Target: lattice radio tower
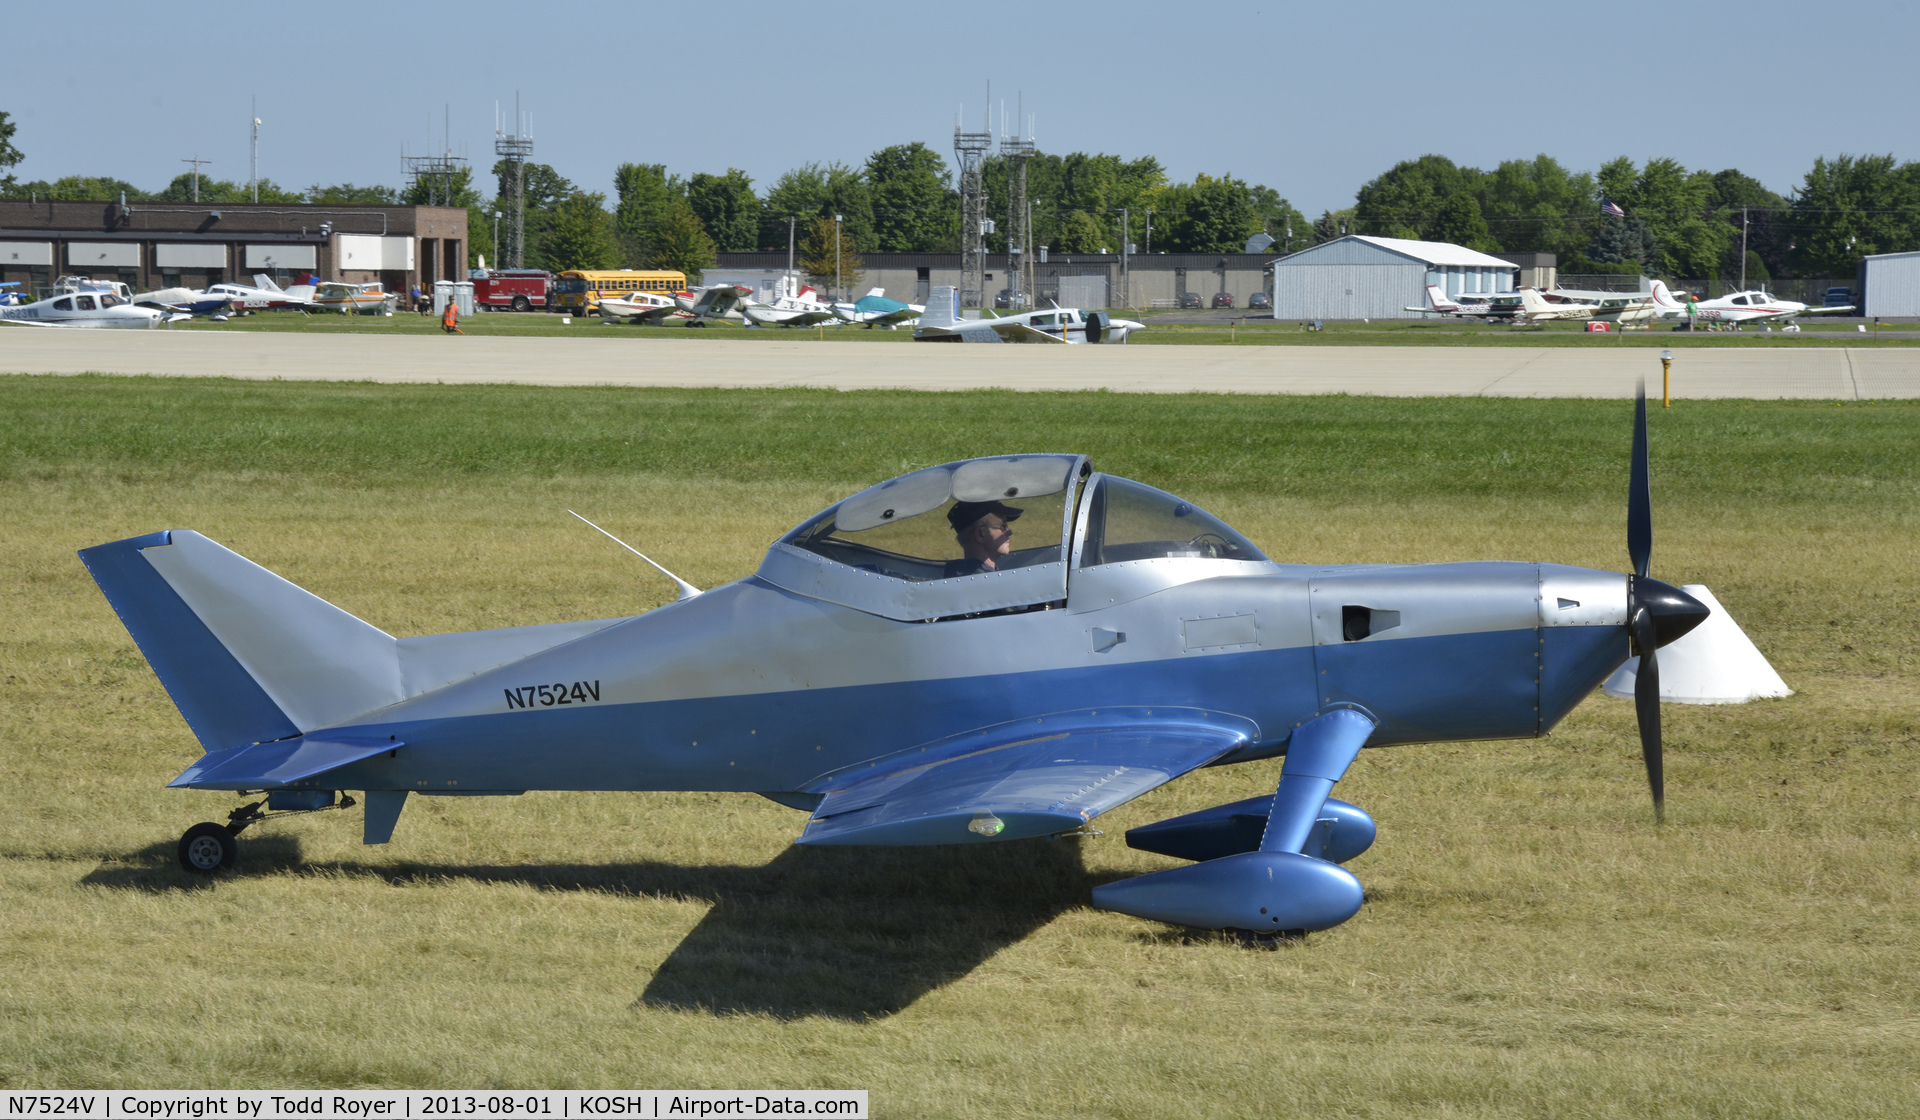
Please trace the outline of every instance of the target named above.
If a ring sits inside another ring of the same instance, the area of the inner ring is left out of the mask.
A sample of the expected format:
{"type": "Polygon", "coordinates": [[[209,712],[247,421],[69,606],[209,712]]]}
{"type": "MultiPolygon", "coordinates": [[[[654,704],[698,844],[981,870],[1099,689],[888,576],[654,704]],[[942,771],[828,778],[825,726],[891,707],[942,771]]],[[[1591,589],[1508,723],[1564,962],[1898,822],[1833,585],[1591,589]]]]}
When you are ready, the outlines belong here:
{"type": "Polygon", "coordinates": [[[414,196],[425,198],[425,205],[447,206],[453,204],[457,182],[466,158],[452,156],[450,138],[450,105],[446,110],[445,124],[446,128],[445,143],[442,154],[414,156],[403,153],[403,163],[410,178],[410,195],[423,184],[425,189],[414,196]]]}
{"type": "Polygon", "coordinates": [[[1018,134],[1025,131],[1017,120],[1014,138],[1009,138],[1005,127],[1003,106],[1003,125],[998,151],[1006,163],[1009,203],[1007,227],[1008,270],[1011,308],[1029,306],[1022,294],[1033,291],[1030,276],[1030,214],[1027,195],[1027,162],[1036,152],[1036,146],[1031,137],[1021,139],[1018,134]]]}
{"type": "Polygon", "coordinates": [[[495,151],[508,165],[507,172],[501,179],[501,197],[497,202],[506,208],[508,219],[501,239],[504,244],[496,249],[507,268],[524,268],[525,166],[534,151],[529,115],[522,117],[516,93],[515,130],[511,135],[503,133],[497,108],[495,151]]]}
{"type": "Polygon", "coordinates": [[[963,132],[961,124],[956,123],[955,151],[960,173],[962,278],[961,283],[961,307],[983,307],[984,273],[984,236],[993,228],[986,214],[986,200],[982,172],[983,159],[993,148],[993,136],[990,130],[976,133],[963,132]]]}

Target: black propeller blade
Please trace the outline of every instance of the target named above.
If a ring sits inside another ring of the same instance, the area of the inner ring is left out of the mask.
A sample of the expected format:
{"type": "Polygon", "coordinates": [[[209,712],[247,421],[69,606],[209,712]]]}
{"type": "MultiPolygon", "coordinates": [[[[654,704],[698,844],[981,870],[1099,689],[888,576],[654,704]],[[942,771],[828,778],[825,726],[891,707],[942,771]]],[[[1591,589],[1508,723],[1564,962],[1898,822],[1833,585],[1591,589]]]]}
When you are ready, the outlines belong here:
{"type": "Polygon", "coordinates": [[[1628,548],[1635,575],[1643,579],[1648,575],[1652,542],[1651,506],[1645,384],[1643,380],[1638,388],[1628,498],[1628,548]]]}
{"type": "Polygon", "coordinates": [[[1664,823],[1663,755],[1655,626],[1651,614],[1644,606],[1633,612],[1630,621],[1630,633],[1634,650],[1641,658],[1635,682],[1634,699],[1642,748],[1657,824],[1664,823]]]}
{"type": "Polygon", "coordinates": [[[1663,754],[1659,705],[1659,682],[1656,650],[1661,640],[1654,612],[1669,613],[1679,604],[1671,602],[1674,596],[1699,608],[1704,619],[1704,608],[1681,591],[1648,579],[1652,541],[1650,482],[1646,395],[1644,380],[1638,388],[1628,498],[1628,549],[1634,572],[1629,579],[1627,604],[1630,646],[1641,657],[1635,685],[1635,706],[1643,754],[1657,823],[1664,822],[1663,754]],[[1652,592],[1654,603],[1643,601],[1643,592],[1652,592]]]}

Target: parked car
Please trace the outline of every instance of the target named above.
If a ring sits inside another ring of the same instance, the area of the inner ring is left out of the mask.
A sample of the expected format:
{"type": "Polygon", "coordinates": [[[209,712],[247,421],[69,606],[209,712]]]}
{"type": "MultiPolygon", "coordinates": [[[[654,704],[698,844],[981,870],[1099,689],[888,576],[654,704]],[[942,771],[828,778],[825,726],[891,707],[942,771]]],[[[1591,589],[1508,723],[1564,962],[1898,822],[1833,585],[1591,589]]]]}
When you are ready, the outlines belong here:
{"type": "Polygon", "coordinates": [[[1838,307],[1855,305],[1851,287],[1837,286],[1827,288],[1823,294],[1822,307],[1838,307]]]}
{"type": "Polygon", "coordinates": [[[1248,309],[1271,309],[1272,305],[1271,297],[1266,292],[1256,292],[1250,295],[1247,305],[1248,309]]]}
{"type": "Polygon", "coordinates": [[[1203,303],[1200,294],[1196,292],[1185,292],[1179,298],[1179,308],[1184,309],[1202,309],[1203,303]]]}
{"type": "Polygon", "coordinates": [[[1031,296],[1027,293],[1013,293],[1010,288],[1003,288],[994,296],[994,306],[998,309],[1025,309],[1031,307],[1031,296]]]}
{"type": "Polygon", "coordinates": [[[1211,307],[1216,309],[1223,308],[1235,308],[1235,299],[1231,293],[1219,292],[1212,296],[1211,307]]]}

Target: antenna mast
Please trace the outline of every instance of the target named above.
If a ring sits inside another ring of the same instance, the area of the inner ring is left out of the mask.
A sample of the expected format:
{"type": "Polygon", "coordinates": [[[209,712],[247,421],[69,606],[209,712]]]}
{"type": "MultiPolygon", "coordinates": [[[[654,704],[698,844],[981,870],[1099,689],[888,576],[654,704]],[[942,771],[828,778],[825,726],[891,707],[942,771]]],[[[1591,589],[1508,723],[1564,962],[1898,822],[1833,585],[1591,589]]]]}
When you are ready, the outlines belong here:
{"type": "Polygon", "coordinates": [[[981,307],[984,284],[984,235],[991,226],[986,214],[986,201],[982,171],[982,161],[993,146],[989,108],[988,131],[973,133],[964,132],[962,124],[956,122],[955,151],[960,173],[962,278],[960,295],[962,307],[981,307]]]}
{"type": "Polygon", "coordinates": [[[1009,307],[1015,309],[1031,306],[1022,294],[1032,289],[1028,278],[1030,239],[1030,209],[1027,196],[1027,161],[1036,153],[1036,146],[1030,137],[1022,138],[1020,123],[1024,118],[1023,98],[1017,103],[1020,117],[1016,119],[1015,137],[1009,139],[1004,128],[998,149],[1006,164],[1009,202],[1007,239],[1010,298],[1009,307]]]}
{"type": "Polygon", "coordinates": [[[505,199],[511,219],[507,226],[506,246],[496,246],[496,251],[508,268],[524,268],[525,166],[534,150],[530,127],[525,127],[516,92],[515,131],[510,135],[503,135],[497,118],[494,151],[507,164],[506,173],[501,178],[502,193],[510,196],[505,199]]]}
{"type": "Polygon", "coordinates": [[[415,188],[423,182],[426,186],[426,205],[452,205],[455,195],[455,184],[465,158],[451,156],[450,129],[450,106],[447,106],[444,126],[446,130],[443,153],[439,155],[413,156],[403,155],[403,162],[415,188]]]}

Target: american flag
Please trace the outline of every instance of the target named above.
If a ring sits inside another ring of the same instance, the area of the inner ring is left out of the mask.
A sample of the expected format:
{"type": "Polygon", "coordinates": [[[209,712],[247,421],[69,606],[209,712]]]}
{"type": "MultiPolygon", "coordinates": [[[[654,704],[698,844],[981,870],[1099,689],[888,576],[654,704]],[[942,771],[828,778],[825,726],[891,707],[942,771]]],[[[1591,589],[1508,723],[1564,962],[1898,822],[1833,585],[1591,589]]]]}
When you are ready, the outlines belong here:
{"type": "Polygon", "coordinates": [[[1626,214],[1623,208],[1610,200],[1603,199],[1600,209],[1605,214],[1615,217],[1625,218],[1626,214]]]}

